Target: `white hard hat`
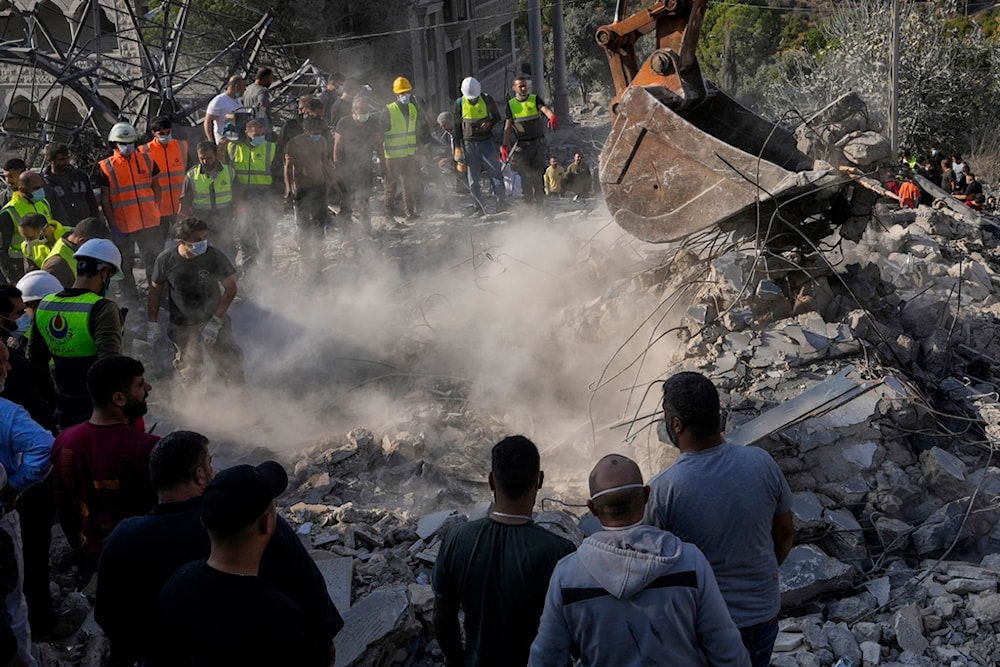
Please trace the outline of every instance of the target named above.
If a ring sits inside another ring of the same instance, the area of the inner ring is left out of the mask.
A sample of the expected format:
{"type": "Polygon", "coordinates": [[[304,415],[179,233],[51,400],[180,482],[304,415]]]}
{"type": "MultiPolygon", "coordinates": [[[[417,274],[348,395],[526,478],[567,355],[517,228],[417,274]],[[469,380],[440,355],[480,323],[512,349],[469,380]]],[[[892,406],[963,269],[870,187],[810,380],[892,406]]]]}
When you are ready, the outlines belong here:
{"type": "Polygon", "coordinates": [[[108,136],[108,141],[114,143],[133,143],[137,141],[138,135],[135,129],[131,124],[123,122],[119,122],[112,127],[108,136]]]}
{"type": "Polygon", "coordinates": [[[121,271],[122,256],[119,250],[113,242],[107,239],[90,239],[82,244],[74,254],[74,258],[90,258],[98,260],[112,266],[119,272],[121,271]]]}
{"type": "Polygon", "coordinates": [[[481,86],[479,81],[473,77],[466,77],[461,84],[461,90],[462,94],[466,99],[471,100],[478,98],[481,94],[481,86]]]}
{"type": "Polygon", "coordinates": [[[59,280],[54,275],[43,270],[34,270],[23,276],[16,284],[17,289],[21,291],[23,301],[28,302],[38,301],[49,295],[62,291],[63,287],[59,280]]]}

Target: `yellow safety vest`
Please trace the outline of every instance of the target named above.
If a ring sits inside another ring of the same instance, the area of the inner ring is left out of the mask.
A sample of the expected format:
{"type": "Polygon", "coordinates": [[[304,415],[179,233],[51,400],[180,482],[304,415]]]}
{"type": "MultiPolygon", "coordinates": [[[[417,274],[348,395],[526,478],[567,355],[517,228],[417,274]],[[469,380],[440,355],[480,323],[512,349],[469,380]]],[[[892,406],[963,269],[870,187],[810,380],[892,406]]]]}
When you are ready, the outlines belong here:
{"type": "Polygon", "coordinates": [[[97,345],[89,330],[89,319],[92,308],[103,297],[90,291],[80,295],[71,297],[63,297],[52,295],[45,297],[38,306],[35,317],[35,328],[44,339],[49,350],[54,357],[97,357],[97,345]]]}
{"type": "Polygon", "coordinates": [[[53,246],[49,255],[58,255],[62,257],[69,267],[75,280],[77,276],[77,263],[74,256],[75,250],[67,244],[64,237],[60,237],[56,241],[53,246]]]}
{"type": "Polygon", "coordinates": [[[509,100],[508,104],[514,118],[521,121],[533,119],[539,117],[539,111],[537,105],[537,99],[536,95],[532,94],[523,102],[519,101],[516,97],[509,100]]]}
{"type": "Polygon", "coordinates": [[[232,186],[234,179],[233,168],[226,164],[221,164],[221,170],[211,177],[203,173],[200,166],[194,167],[187,174],[192,180],[195,187],[192,205],[195,209],[212,210],[228,207],[232,202],[232,186]]]}
{"type": "Polygon", "coordinates": [[[384,134],[384,154],[386,158],[401,158],[415,155],[417,140],[416,136],[417,120],[417,108],[412,102],[408,104],[409,117],[408,122],[404,118],[398,102],[394,102],[387,105],[390,118],[390,130],[384,134]]]}
{"type": "Polygon", "coordinates": [[[276,147],[274,142],[266,141],[260,146],[254,146],[241,142],[230,143],[227,148],[235,174],[235,178],[238,183],[252,187],[271,186],[273,179],[271,169],[275,155],[276,147]]]}
{"type": "Polygon", "coordinates": [[[26,197],[19,191],[15,191],[10,199],[0,212],[7,212],[13,223],[13,234],[11,244],[8,250],[8,256],[16,258],[23,257],[21,247],[25,240],[18,228],[23,217],[28,214],[35,213],[44,215],[50,224],[56,225],[60,224],[52,218],[50,209],[47,201],[36,202],[26,197]]]}
{"type": "Polygon", "coordinates": [[[21,252],[24,257],[28,258],[40,269],[53,250],[56,243],[71,230],[56,221],[49,222],[54,226],[56,240],[51,247],[43,236],[34,242],[30,242],[26,240],[22,241],[21,252]]]}

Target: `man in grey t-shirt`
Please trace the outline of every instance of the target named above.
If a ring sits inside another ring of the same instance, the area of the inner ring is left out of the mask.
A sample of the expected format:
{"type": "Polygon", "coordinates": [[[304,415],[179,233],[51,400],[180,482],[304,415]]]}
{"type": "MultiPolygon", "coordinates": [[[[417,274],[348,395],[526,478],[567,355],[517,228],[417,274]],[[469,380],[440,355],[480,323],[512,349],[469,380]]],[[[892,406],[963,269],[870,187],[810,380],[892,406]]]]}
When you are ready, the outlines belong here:
{"type": "Polygon", "coordinates": [[[775,639],[780,601],[778,567],[791,550],[794,533],[791,511],[792,495],[786,480],[770,454],[758,447],[742,447],[726,443],[721,433],[719,395],[711,380],[697,373],[682,372],[664,382],[664,409],[667,434],[682,453],[675,464],[650,480],[651,497],[646,510],[644,522],[671,532],[682,540],[696,544],[708,558],[731,615],[741,633],[754,667],[767,667],[775,639]]]}
{"type": "Polygon", "coordinates": [[[271,111],[271,104],[269,87],[274,83],[274,75],[270,68],[263,67],[258,69],[254,82],[247,86],[243,94],[242,102],[244,108],[252,114],[254,118],[263,122],[268,130],[273,129],[273,121],[271,111]]]}

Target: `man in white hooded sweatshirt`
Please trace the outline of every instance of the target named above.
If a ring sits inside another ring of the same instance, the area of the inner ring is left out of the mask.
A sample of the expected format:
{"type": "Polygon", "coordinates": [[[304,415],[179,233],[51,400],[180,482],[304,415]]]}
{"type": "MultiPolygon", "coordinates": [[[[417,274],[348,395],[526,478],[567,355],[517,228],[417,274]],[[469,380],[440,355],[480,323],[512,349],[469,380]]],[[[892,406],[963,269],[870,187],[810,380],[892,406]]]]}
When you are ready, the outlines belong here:
{"type": "Polygon", "coordinates": [[[657,528],[641,524],[650,491],[634,461],[614,453],[601,459],[590,474],[588,508],[600,520],[603,530],[587,538],[575,553],[560,560],[551,578],[538,634],[531,648],[529,667],[565,667],[572,656],[585,667],[625,667],[655,665],[749,667],[750,661],[739,632],[731,618],[707,559],[697,547],[657,528]]]}

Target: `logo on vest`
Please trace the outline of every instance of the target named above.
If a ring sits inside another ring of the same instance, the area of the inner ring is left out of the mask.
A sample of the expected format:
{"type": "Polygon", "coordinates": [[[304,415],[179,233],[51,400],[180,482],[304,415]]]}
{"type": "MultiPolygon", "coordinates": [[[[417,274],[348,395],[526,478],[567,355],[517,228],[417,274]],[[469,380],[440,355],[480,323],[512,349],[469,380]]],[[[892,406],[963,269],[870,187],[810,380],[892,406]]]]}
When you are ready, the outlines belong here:
{"type": "Polygon", "coordinates": [[[58,339],[64,339],[70,331],[67,324],[61,313],[57,313],[55,317],[49,322],[48,329],[53,338],[58,339]]]}

